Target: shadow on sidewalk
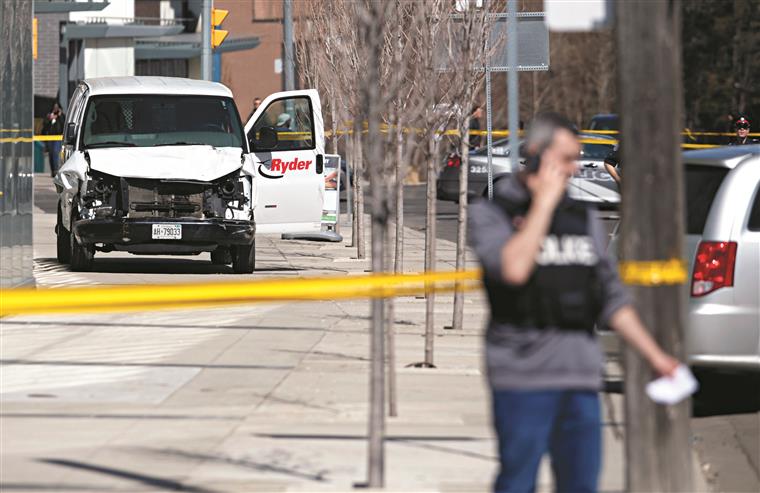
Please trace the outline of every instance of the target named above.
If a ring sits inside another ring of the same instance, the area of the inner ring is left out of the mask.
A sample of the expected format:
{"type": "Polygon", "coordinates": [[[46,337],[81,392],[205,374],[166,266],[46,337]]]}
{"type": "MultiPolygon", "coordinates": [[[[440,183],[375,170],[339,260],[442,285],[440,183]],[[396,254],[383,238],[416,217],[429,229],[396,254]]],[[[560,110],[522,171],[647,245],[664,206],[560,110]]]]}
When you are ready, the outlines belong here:
{"type": "Polygon", "coordinates": [[[324,482],[328,471],[324,470],[320,470],[315,472],[305,472],[293,467],[289,467],[267,463],[258,462],[248,459],[239,459],[226,456],[211,455],[207,454],[171,449],[142,449],[143,452],[163,457],[181,458],[196,461],[208,462],[218,464],[235,466],[253,470],[260,472],[281,474],[290,477],[318,482],[324,482]]]}
{"type": "Polygon", "coordinates": [[[367,330],[334,330],[327,328],[322,328],[317,326],[311,327],[272,326],[220,325],[162,324],[119,322],[110,323],[106,322],[84,322],[74,321],[70,322],[60,321],[49,322],[43,321],[20,321],[10,320],[8,321],[3,321],[3,325],[34,326],[43,326],[58,327],[62,326],[107,328],[122,329],[127,327],[144,328],[169,329],[173,330],[196,329],[219,330],[251,330],[274,331],[294,331],[325,332],[366,334],[367,330]]]}
{"type": "Polygon", "coordinates": [[[33,366],[37,365],[64,366],[125,367],[145,367],[168,368],[192,368],[217,369],[258,370],[292,370],[296,367],[288,365],[241,365],[219,364],[169,363],[143,362],[79,361],[61,361],[13,359],[1,359],[0,365],[20,365],[33,366]]]}
{"type": "Polygon", "coordinates": [[[190,486],[176,481],[153,476],[146,475],[121,469],[90,464],[84,462],[61,459],[39,459],[39,462],[92,472],[120,478],[137,482],[153,487],[175,491],[183,491],[197,493],[212,493],[216,490],[212,490],[190,486]]]}

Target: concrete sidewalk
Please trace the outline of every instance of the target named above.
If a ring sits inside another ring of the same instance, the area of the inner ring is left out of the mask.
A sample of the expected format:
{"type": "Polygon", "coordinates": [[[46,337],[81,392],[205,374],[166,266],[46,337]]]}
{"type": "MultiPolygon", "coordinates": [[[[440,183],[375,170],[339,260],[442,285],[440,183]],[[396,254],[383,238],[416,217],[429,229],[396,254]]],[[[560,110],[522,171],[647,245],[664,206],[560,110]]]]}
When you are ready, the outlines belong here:
{"type": "MultiPolygon", "coordinates": [[[[2,395],[0,461],[3,491],[279,491],[349,491],[366,480],[369,304],[365,301],[325,302],[241,306],[201,310],[99,315],[12,317],[2,321],[2,395]]],[[[495,443],[490,426],[487,391],[481,371],[481,336],[487,311],[483,293],[467,294],[465,328],[457,333],[443,328],[451,323],[452,296],[439,296],[436,311],[435,370],[406,367],[423,359],[424,300],[412,297],[399,298],[395,303],[399,417],[387,419],[387,489],[391,491],[488,491],[496,469],[495,443]]],[[[273,237],[259,240],[256,277],[343,274],[366,271],[369,262],[349,258],[355,251],[344,245],[286,241],[273,237]]],[[[198,265],[155,258],[137,273],[123,267],[124,259],[106,257],[106,272],[71,275],[63,269],[39,269],[44,284],[115,283],[195,281],[219,272],[198,272],[198,265]],[[168,276],[161,273],[161,261],[167,266],[182,275],[168,276]]],[[[604,427],[605,454],[601,490],[622,491],[624,478],[623,445],[607,422],[604,427]]],[[[422,271],[423,234],[406,230],[407,271],[422,271]]],[[[54,237],[45,237],[51,214],[37,214],[37,260],[53,258],[54,237]]],[[[441,239],[438,244],[440,269],[453,269],[454,245],[441,239]]],[[[544,463],[540,477],[540,492],[552,490],[548,467],[544,463]]],[[[697,491],[708,491],[701,474],[695,471],[697,491]]],[[[618,418],[623,411],[618,395],[613,397],[618,418]]]]}

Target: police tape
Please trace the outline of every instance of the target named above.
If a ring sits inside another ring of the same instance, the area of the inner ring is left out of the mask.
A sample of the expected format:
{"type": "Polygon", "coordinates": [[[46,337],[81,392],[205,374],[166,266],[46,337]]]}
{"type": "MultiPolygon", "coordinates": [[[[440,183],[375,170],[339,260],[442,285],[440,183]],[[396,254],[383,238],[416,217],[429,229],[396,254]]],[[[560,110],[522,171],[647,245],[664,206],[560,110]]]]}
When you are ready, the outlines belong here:
{"type": "Polygon", "coordinates": [[[623,283],[630,285],[650,287],[666,285],[676,285],[685,283],[688,278],[688,268],[685,261],[681,259],[668,259],[670,260],[641,261],[635,260],[621,261],[619,265],[619,274],[623,283]]]}
{"type": "Polygon", "coordinates": [[[34,137],[34,141],[62,141],[63,137],[62,135],[35,135],[34,137]]]}
{"type": "Polygon", "coordinates": [[[434,272],[415,274],[376,274],[342,277],[325,277],[216,283],[78,287],[64,288],[21,288],[0,290],[0,316],[32,314],[103,312],[116,312],[209,307],[266,302],[305,301],[317,301],[343,299],[378,298],[419,295],[429,292],[450,292],[458,289],[468,291],[480,288],[481,271],[477,270],[434,272]]]}

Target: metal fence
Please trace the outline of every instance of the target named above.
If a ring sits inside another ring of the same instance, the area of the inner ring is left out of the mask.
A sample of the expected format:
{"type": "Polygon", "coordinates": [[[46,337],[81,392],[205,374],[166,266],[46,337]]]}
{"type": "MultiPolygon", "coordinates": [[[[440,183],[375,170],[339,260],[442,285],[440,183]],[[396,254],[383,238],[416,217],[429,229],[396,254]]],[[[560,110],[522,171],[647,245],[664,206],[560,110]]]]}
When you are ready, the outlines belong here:
{"type": "Polygon", "coordinates": [[[33,188],[33,90],[32,17],[32,0],[0,1],[0,102],[0,286],[6,287],[27,285],[33,283],[32,263],[33,259],[32,240],[33,188]]]}

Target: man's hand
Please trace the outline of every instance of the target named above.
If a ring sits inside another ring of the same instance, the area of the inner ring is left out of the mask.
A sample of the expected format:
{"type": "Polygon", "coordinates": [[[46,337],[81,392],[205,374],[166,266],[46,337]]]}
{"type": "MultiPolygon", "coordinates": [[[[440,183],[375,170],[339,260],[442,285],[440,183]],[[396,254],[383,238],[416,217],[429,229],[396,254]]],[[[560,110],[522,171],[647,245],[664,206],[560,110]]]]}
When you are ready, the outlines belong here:
{"type": "Polygon", "coordinates": [[[661,376],[672,376],[678,366],[681,364],[680,361],[664,352],[663,352],[649,359],[649,362],[653,369],[661,376]]]}
{"type": "Polygon", "coordinates": [[[548,149],[542,154],[538,172],[529,176],[526,184],[531,192],[533,200],[543,206],[553,211],[563,196],[570,176],[568,176],[562,165],[556,157],[552,149],[548,149]]]}

